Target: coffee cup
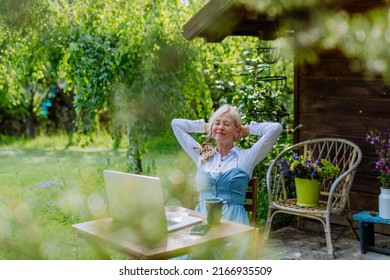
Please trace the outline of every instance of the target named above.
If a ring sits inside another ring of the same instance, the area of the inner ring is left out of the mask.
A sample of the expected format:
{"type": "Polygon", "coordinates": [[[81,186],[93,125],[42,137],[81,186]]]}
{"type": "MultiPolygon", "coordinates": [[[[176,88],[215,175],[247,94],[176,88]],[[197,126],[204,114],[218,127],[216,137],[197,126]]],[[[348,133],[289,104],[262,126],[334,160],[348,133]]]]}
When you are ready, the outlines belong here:
{"type": "Polygon", "coordinates": [[[215,225],[220,223],[221,218],[228,210],[230,206],[226,200],[225,202],[223,198],[215,197],[211,197],[204,199],[205,207],[206,205],[207,215],[207,223],[210,225],[215,225]],[[224,203],[225,204],[227,204],[227,207],[222,211],[224,203]]]}

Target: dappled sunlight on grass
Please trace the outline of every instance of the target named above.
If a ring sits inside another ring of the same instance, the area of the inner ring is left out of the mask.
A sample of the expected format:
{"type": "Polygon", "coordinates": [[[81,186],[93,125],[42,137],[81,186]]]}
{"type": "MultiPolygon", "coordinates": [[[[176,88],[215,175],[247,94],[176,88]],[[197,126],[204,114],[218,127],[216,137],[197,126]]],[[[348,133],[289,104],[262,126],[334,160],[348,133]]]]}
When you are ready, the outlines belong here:
{"type": "MultiPolygon", "coordinates": [[[[0,259],[94,259],[98,257],[93,251],[87,242],[77,236],[71,228],[72,224],[108,216],[103,177],[103,169],[122,170],[127,160],[125,149],[115,150],[102,146],[82,148],[74,146],[66,148],[62,146],[66,141],[61,140],[57,144],[56,139],[52,137],[50,145],[46,144],[47,140],[38,139],[29,143],[20,141],[0,148],[0,259]]],[[[165,190],[166,204],[182,205],[181,198],[184,194],[189,183],[188,179],[194,170],[186,155],[180,153],[176,156],[166,151],[160,152],[151,147],[144,157],[143,162],[149,169],[150,176],[161,176],[165,190]]],[[[123,259],[123,255],[112,252],[112,258],[123,259]]]]}
{"type": "Polygon", "coordinates": [[[48,244],[58,243],[62,240],[65,240],[60,236],[62,231],[55,230],[58,231],[55,235],[50,234],[50,232],[47,227],[42,227],[36,219],[35,215],[30,207],[27,203],[22,203],[13,208],[9,208],[4,205],[0,205],[1,210],[0,213],[0,229],[0,253],[2,259],[49,259],[64,258],[59,255],[61,251],[58,246],[56,250],[48,250],[48,244]]]}

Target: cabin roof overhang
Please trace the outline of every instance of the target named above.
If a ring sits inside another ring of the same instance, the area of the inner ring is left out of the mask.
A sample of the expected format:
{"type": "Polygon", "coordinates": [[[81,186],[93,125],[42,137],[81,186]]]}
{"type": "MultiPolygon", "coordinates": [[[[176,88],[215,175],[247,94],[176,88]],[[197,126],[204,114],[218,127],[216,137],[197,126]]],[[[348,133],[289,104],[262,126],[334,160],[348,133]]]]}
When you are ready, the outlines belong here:
{"type": "MultiPolygon", "coordinates": [[[[183,27],[182,31],[185,39],[192,40],[198,37],[203,37],[206,42],[215,43],[220,42],[225,38],[229,36],[255,36],[262,40],[275,40],[277,37],[293,35],[294,30],[280,30],[282,21],[287,19],[300,20],[301,23],[310,19],[310,10],[304,8],[287,11],[282,15],[280,14],[275,17],[271,17],[265,12],[258,11],[253,5],[253,1],[243,0],[210,0],[207,4],[200,9],[183,27]]],[[[318,8],[324,7],[332,10],[336,12],[342,10],[351,14],[358,13],[364,13],[376,8],[388,7],[387,0],[381,0],[361,1],[357,0],[353,1],[349,0],[331,0],[322,2],[318,8]]]]}

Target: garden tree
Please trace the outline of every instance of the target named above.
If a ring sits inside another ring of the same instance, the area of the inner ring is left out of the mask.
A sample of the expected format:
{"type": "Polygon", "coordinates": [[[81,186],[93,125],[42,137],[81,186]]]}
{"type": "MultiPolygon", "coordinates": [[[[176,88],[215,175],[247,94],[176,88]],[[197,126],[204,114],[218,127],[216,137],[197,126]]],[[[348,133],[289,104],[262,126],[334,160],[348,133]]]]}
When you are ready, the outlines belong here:
{"type": "Polygon", "coordinates": [[[70,41],[66,50],[66,61],[63,62],[68,88],[75,88],[75,106],[78,117],[76,123],[79,132],[87,136],[84,140],[88,143],[96,125],[97,113],[107,108],[113,122],[113,133],[125,129],[128,140],[128,154],[129,162],[128,171],[142,173],[142,153],[149,138],[160,134],[169,126],[171,118],[185,111],[189,117],[203,117],[208,113],[210,106],[207,90],[202,86],[203,75],[196,61],[201,50],[194,48],[190,48],[189,43],[182,39],[181,27],[185,18],[177,16],[190,12],[187,7],[175,1],[112,1],[95,0],[91,1],[76,1],[69,14],[70,41]]]}
{"type": "Polygon", "coordinates": [[[1,56],[0,61],[0,89],[6,98],[1,110],[5,115],[12,116],[20,116],[26,124],[26,134],[30,137],[34,137],[39,124],[40,108],[42,101],[45,97],[47,90],[54,84],[53,80],[56,75],[56,65],[52,65],[54,56],[50,51],[56,52],[55,45],[50,44],[52,30],[56,30],[55,22],[51,16],[49,1],[39,1],[33,0],[23,1],[17,0],[18,1],[1,0],[0,26],[1,30],[0,47],[1,56]]]}

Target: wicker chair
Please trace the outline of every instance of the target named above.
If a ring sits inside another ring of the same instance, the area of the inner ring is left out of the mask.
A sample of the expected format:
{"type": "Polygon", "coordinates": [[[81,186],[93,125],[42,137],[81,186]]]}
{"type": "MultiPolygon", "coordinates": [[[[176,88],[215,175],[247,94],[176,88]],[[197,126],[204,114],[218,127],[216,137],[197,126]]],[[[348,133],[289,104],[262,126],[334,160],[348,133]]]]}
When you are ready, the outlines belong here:
{"type": "Polygon", "coordinates": [[[354,235],[358,238],[352,226],[352,220],[349,201],[349,192],[358,166],[362,158],[362,153],[359,147],[349,140],[334,138],[322,138],[300,142],[288,148],[282,152],[274,159],[269,168],[266,175],[269,204],[268,215],[264,235],[264,241],[268,239],[273,218],[279,213],[284,213],[298,216],[299,223],[299,227],[302,228],[302,218],[308,218],[318,220],[322,223],[325,233],[328,253],[333,259],[334,253],[331,232],[330,219],[331,215],[342,214],[345,218],[354,235]],[[303,207],[297,205],[295,195],[288,188],[285,183],[285,179],[278,169],[278,164],[281,160],[290,158],[288,157],[294,153],[305,156],[309,153],[315,158],[324,158],[336,164],[340,167],[340,173],[338,177],[331,181],[323,181],[321,187],[321,191],[320,204],[316,207],[303,207]]]}

